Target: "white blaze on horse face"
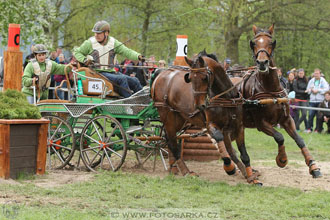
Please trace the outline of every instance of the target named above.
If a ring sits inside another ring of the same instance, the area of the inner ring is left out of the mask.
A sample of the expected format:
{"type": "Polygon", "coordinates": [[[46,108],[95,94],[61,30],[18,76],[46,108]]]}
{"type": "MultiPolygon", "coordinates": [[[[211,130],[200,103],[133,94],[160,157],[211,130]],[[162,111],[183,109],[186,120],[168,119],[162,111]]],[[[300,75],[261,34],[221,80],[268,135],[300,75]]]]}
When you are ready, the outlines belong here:
{"type": "Polygon", "coordinates": [[[257,41],[260,43],[263,43],[264,42],[263,38],[261,38],[257,41]]]}

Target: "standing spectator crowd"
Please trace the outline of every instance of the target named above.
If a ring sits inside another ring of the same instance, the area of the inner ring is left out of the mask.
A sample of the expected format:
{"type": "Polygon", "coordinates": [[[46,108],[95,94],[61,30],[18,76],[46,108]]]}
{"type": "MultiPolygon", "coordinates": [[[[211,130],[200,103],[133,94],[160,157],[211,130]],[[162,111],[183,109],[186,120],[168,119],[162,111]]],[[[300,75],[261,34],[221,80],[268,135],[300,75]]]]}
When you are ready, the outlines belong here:
{"type": "Polygon", "coordinates": [[[324,77],[320,69],[316,68],[309,78],[306,75],[304,69],[293,69],[287,72],[287,78],[284,77],[280,68],[277,70],[281,86],[287,90],[290,101],[290,113],[295,122],[296,130],[300,132],[301,124],[304,121],[305,128],[304,132],[308,133],[315,132],[322,133],[323,129],[323,124],[326,123],[327,125],[327,133],[330,134],[330,112],[326,111],[310,109],[309,110],[298,107],[307,107],[322,108],[330,110],[330,91],[329,84],[324,77]]]}

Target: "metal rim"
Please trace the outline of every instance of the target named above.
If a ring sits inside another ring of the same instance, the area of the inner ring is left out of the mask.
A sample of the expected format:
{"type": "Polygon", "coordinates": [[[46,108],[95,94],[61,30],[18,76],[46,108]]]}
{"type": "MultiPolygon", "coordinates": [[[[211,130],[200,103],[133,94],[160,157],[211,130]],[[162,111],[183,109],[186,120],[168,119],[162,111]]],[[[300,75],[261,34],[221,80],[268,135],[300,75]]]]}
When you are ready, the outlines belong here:
{"type": "Polygon", "coordinates": [[[80,141],[80,151],[82,160],[85,165],[89,170],[94,171],[98,168],[106,170],[117,171],[122,165],[124,163],[127,152],[127,140],[125,132],[122,126],[119,121],[114,118],[110,116],[99,116],[90,120],[85,126],[82,131],[80,141]]]}
{"type": "Polygon", "coordinates": [[[48,125],[47,138],[47,161],[46,161],[48,169],[60,169],[64,167],[69,163],[72,158],[74,154],[75,148],[75,138],[73,130],[71,126],[63,119],[57,116],[46,116],[44,117],[50,121],[48,125]]]}

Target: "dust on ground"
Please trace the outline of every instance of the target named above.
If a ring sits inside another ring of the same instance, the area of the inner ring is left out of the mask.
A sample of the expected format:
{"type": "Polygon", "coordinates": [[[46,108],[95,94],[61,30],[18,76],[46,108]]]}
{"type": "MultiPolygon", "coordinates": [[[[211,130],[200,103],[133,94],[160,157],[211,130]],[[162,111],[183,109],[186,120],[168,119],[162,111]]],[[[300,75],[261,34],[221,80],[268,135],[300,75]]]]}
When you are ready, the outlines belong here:
{"type": "MultiPolygon", "coordinates": [[[[330,191],[330,162],[317,162],[317,164],[321,169],[323,176],[322,178],[315,179],[308,173],[308,168],[303,161],[289,161],[288,165],[284,168],[277,167],[275,161],[266,160],[264,161],[253,161],[253,168],[260,172],[259,181],[263,183],[263,186],[272,186],[277,187],[281,186],[298,188],[304,191],[317,190],[323,190],[330,191]]],[[[93,180],[94,176],[94,172],[88,172],[84,169],[80,170],[54,170],[48,171],[46,175],[37,178],[32,180],[25,180],[22,182],[29,182],[39,187],[48,188],[58,187],[67,184],[89,181],[93,180]]],[[[190,170],[196,172],[200,178],[204,180],[225,182],[231,185],[242,184],[248,184],[239,171],[234,176],[228,176],[223,169],[221,161],[200,162],[196,161],[187,161],[186,163],[190,170]]],[[[126,173],[132,173],[155,177],[165,178],[169,172],[165,170],[160,160],[157,160],[155,173],[153,170],[153,164],[151,161],[146,163],[141,167],[137,166],[136,160],[131,159],[125,161],[125,162],[121,169],[121,172],[126,173]]],[[[22,184],[21,181],[11,180],[13,179],[6,180],[0,179],[0,188],[2,184],[22,184]]],[[[0,197],[0,205],[2,200],[6,200],[5,196],[0,197]]]]}

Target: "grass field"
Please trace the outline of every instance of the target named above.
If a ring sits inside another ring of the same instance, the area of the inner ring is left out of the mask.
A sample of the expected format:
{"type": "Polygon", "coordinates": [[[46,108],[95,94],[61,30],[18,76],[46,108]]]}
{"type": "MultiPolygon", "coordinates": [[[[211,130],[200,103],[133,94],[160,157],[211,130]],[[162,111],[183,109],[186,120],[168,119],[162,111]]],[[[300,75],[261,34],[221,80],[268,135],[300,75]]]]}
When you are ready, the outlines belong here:
{"type": "MultiPolygon", "coordinates": [[[[194,177],[176,177],[170,175],[164,178],[119,172],[115,173],[100,172],[93,175],[89,180],[53,187],[39,187],[35,185],[34,181],[45,177],[25,177],[13,183],[0,183],[0,219],[146,219],[330,219],[330,192],[318,190],[310,191],[304,191],[295,188],[273,187],[257,187],[245,184],[240,184],[232,186],[220,181],[213,182],[194,177]]],[[[249,154],[252,160],[259,160],[274,161],[277,151],[276,145],[273,139],[254,130],[246,130],[246,140],[249,154]]],[[[330,135],[308,134],[301,133],[316,160],[321,161],[330,161],[330,135]]],[[[300,151],[293,141],[285,135],[288,157],[292,160],[303,160],[300,151]]]]}

